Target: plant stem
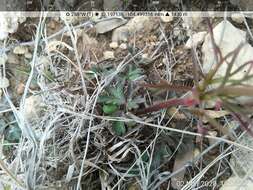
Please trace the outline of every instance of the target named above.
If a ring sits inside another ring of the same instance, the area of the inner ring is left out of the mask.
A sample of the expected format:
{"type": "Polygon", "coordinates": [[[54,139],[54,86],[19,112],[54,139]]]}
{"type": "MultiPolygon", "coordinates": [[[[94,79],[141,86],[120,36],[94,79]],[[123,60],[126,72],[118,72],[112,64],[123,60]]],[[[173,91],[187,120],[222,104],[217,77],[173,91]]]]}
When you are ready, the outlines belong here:
{"type": "Polygon", "coordinates": [[[182,105],[183,106],[192,106],[197,104],[197,101],[195,99],[189,98],[174,98],[176,99],[172,99],[159,103],[146,108],[139,110],[138,110],[134,113],[138,115],[146,114],[152,112],[158,111],[162,109],[169,108],[169,107],[182,105]]]}

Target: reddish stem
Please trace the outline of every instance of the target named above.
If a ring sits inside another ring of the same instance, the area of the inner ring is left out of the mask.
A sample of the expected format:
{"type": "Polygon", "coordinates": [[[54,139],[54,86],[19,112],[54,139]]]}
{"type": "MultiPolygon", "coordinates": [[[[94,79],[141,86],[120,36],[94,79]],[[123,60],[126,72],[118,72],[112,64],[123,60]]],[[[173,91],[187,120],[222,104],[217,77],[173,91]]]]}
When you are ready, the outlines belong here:
{"type": "Polygon", "coordinates": [[[171,99],[164,102],[159,103],[149,107],[139,110],[138,110],[134,113],[138,115],[146,114],[152,112],[158,111],[162,109],[168,108],[174,106],[178,106],[180,105],[190,107],[188,106],[193,106],[197,104],[197,101],[195,99],[189,98],[174,98],[176,99],[171,99]]]}

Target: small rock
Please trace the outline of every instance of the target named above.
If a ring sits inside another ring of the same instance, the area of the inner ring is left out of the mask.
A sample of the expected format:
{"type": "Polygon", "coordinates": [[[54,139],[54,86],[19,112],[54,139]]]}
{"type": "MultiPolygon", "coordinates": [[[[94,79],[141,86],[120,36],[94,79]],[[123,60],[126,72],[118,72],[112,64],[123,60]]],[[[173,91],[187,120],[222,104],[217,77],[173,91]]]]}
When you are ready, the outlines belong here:
{"type": "Polygon", "coordinates": [[[135,33],[142,32],[146,32],[150,31],[155,28],[157,24],[157,20],[155,18],[151,17],[146,17],[139,16],[132,18],[126,25],[128,28],[130,32],[137,32],[135,33]]]}
{"type": "Polygon", "coordinates": [[[195,47],[203,42],[205,37],[207,33],[208,32],[203,31],[205,32],[200,32],[196,33],[191,36],[190,37],[187,41],[185,45],[185,48],[188,49],[192,49],[190,48],[195,47]]]}
{"type": "Polygon", "coordinates": [[[8,79],[5,77],[1,78],[0,79],[0,88],[5,88],[9,87],[10,83],[8,79]]]}
{"type": "Polygon", "coordinates": [[[231,19],[235,22],[239,24],[242,24],[244,22],[244,18],[242,14],[236,13],[235,13],[231,15],[231,19]]]}
{"type": "Polygon", "coordinates": [[[95,28],[97,33],[100,34],[102,34],[110,31],[114,29],[127,23],[127,20],[121,17],[108,17],[108,18],[101,20],[95,24],[95,28]]]}
{"type": "Polygon", "coordinates": [[[19,55],[23,55],[27,53],[28,53],[28,48],[25,46],[16,46],[13,51],[13,53],[19,55]]]}
{"type": "Polygon", "coordinates": [[[142,59],[148,59],[149,57],[150,56],[146,53],[145,53],[143,54],[142,55],[142,59]]]}
{"type": "MultiPolygon", "coordinates": [[[[234,62],[233,69],[232,67],[232,72],[243,64],[249,61],[253,60],[253,48],[250,44],[246,43],[246,32],[243,31],[235,27],[228,21],[223,21],[216,26],[215,26],[213,30],[214,38],[215,41],[219,47],[223,56],[224,56],[236,49],[241,43],[245,44],[241,49],[237,57],[234,62]]],[[[203,69],[204,73],[208,73],[210,70],[216,64],[214,60],[215,60],[215,57],[212,43],[210,37],[210,35],[206,35],[202,48],[203,58],[203,69]]],[[[223,77],[226,72],[228,64],[224,62],[221,66],[214,77],[223,77]]],[[[237,80],[242,78],[247,70],[248,70],[249,66],[245,67],[242,71],[237,73],[230,78],[233,79],[237,80]]],[[[246,84],[252,84],[252,80],[248,80],[246,84]]],[[[231,56],[227,61],[231,61],[231,56]]]]}
{"type": "Polygon", "coordinates": [[[112,42],[109,44],[110,48],[114,49],[118,48],[118,43],[116,42],[112,42]]]}
{"type": "Polygon", "coordinates": [[[26,57],[24,58],[31,59],[33,57],[32,53],[28,52],[27,53],[26,52],[24,56],[26,57]]]}
{"type": "Polygon", "coordinates": [[[133,18],[124,26],[122,26],[114,30],[112,36],[112,41],[115,42],[122,42],[122,41],[126,42],[130,36],[132,36],[139,33],[148,33],[158,26],[159,22],[156,21],[158,21],[157,18],[151,17],[146,17],[138,16],[133,18]]]}
{"type": "Polygon", "coordinates": [[[120,49],[125,50],[126,50],[128,46],[127,45],[126,43],[121,43],[119,47],[120,49]]]}
{"type": "Polygon", "coordinates": [[[129,30],[127,26],[124,26],[120,27],[114,30],[112,36],[112,41],[115,42],[127,42],[128,38],[129,38],[130,34],[129,30]]]}
{"type": "Polygon", "coordinates": [[[172,22],[173,21],[173,17],[171,16],[161,16],[161,21],[165,23],[172,22]]]}
{"type": "Polygon", "coordinates": [[[115,57],[114,56],[114,52],[112,51],[106,51],[102,54],[104,55],[104,59],[106,60],[110,59],[114,59],[115,57]]]}
{"type": "Polygon", "coordinates": [[[0,17],[0,40],[5,40],[7,38],[9,33],[13,33],[17,30],[18,26],[18,24],[23,22],[25,21],[25,17],[23,17],[21,13],[11,12],[1,12],[0,17]]]}
{"type": "Polygon", "coordinates": [[[24,116],[27,120],[30,120],[38,118],[41,112],[42,108],[42,100],[41,96],[37,95],[33,95],[31,96],[27,98],[26,98],[23,112],[24,116]]]}
{"type": "Polygon", "coordinates": [[[220,190],[239,190],[237,189],[244,190],[252,190],[253,188],[253,182],[248,178],[245,180],[242,178],[236,176],[232,176],[227,180],[226,180],[222,187],[221,186],[220,190]]]}

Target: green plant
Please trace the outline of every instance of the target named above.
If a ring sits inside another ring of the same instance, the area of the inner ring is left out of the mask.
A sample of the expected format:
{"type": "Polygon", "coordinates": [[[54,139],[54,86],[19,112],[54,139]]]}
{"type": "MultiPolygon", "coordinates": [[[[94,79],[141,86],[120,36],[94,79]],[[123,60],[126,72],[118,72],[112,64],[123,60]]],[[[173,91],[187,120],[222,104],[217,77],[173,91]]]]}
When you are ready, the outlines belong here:
{"type": "MultiPolygon", "coordinates": [[[[142,74],[142,70],[135,65],[129,64],[117,75],[113,81],[98,98],[98,103],[102,103],[102,110],[105,115],[114,116],[119,116],[123,115],[126,111],[130,111],[139,107],[139,105],[142,101],[142,99],[134,94],[134,81],[139,78],[142,74]]],[[[127,130],[127,126],[125,125],[131,126],[122,121],[113,121],[112,124],[112,129],[116,135],[121,136],[125,134],[127,130]]],[[[109,73],[116,72],[113,66],[108,67],[100,68],[93,68],[93,72],[95,72],[102,77],[108,75],[109,73]]]]}
{"type": "Polygon", "coordinates": [[[253,61],[246,62],[236,70],[232,71],[232,68],[237,57],[244,44],[241,44],[232,52],[224,56],[215,42],[210,21],[207,18],[207,21],[212,42],[216,57],[216,66],[205,75],[199,75],[197,64],[193,55],[194,75],[194,87],[190,88],[186,86],[173,85],[164,80],[157,84],[142,84],[143,87],[152,88],[173,90],[177,92],[186,91],[191,91],[192,96],[184,98],[174,98],[151,106],[143,109],[137,109],[134,113],[138,115],[145,114],[174,106],[182,106],[187,111],[193,114],[200,121],[207,119],[211,125],[217,128],[221,133],[226,134],[233,138],[228,130],[228,129],[221,127],[217,121],[208,115],[208,113],[205,108],[205,104],[210,101],[214,102],[217,110],[223,108],[230,112],[235,119],[240,122],[242,128],[253,136],[253,131],[250,129],[252,121],[246,116],[252,113],[252,108],[249,104],[247,105],[240,102],[238,98],[243,96],[252,97],[253,95],[253,85],[244,85],[243,83],[253,77],[250,71],[253,65],[253,61]],[[224,77],[214,77],[222,64],[226,64],[225,60],[229,63],[224,77]],[[233,76],[244,69],[250,65],[249,70],[245,74],[243,78],[237,80],[233,79],[233,76]],[[232,61],[227,61],[230,57],[232,61]]]}
{"type": "Polygon", "coordinates": [[[13,146],[7,144],[14,143],[18,143],[20,141],[21,135],[21,130],[15,122],[13,122],[14,118],[13,115],[8,115],[4,121],[4,119],[0,119],[0,134],[5,136],[4,137],[3,144],[4,144],[3,147],[4,152],[8,153],[12,148],[13,146]]]}

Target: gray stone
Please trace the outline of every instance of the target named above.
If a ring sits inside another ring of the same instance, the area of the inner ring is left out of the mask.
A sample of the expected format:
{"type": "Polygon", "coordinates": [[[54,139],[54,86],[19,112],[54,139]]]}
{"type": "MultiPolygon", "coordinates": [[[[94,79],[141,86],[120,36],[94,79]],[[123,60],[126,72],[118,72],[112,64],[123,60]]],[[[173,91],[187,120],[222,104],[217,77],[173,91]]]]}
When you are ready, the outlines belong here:
{"type": "Polygon", "coordinates": [[[118,42],[127,41],[129,37],[139,33],[147,33],[151,32],[154,28],[158,27],[159,21],[157,18],[151,17],[146,17],[139,16],[132,18],[127,24],[118,28],[113,31],[112,37],[112,41],[114,42],[118,42]]]}
{"type": "Polygon", "coordinates": [[[127,23],[127,20],[121,17],[108,17],[110,18],[103,19],[98,22],[95,24],[95,28],[97,33],[102,34],[113,30],[114,29],[119,27],[127,23]]]}
{"type": "MultiPolygon", "coordinates": [[[[223,21],[214,27],[213,31],[214,35],[214,39],[216,43],[219,47],[223,56],[227,55],[229,53],[237,48],[241,43],[245,44],[241,49],[237,57],[234,62],[234,64],[232,70],[233,71],[239,67],[243,64],[251,60],[253,60],[253,47],[249,44],[246,41],[246,32],[243,31],[235,27],[228,21],[223,21]]],[[[203,59],[203,70],[206,74],[207,73],[209,72],[211,68],[213,68],[216,63],[215,62],[215,56],[212,43],[210,37],[210,35],[207,35],[204,42],[202,47],[203,59]]],[[[219,69],[216,74],[216,77],[223,77],[226,72],[228,64],[224,62],[219,69]]],[[[241,72],[239,72],[231,77],[233,79],[237,80],[242,78],[250,65],[249,66],[244,68],[241,72]]],[[[226,62],[231,61],[231,57],[226,60],[228,61],[226,62]]],[[[247,82],[252,84],[252,80],[247,82]]]]}

